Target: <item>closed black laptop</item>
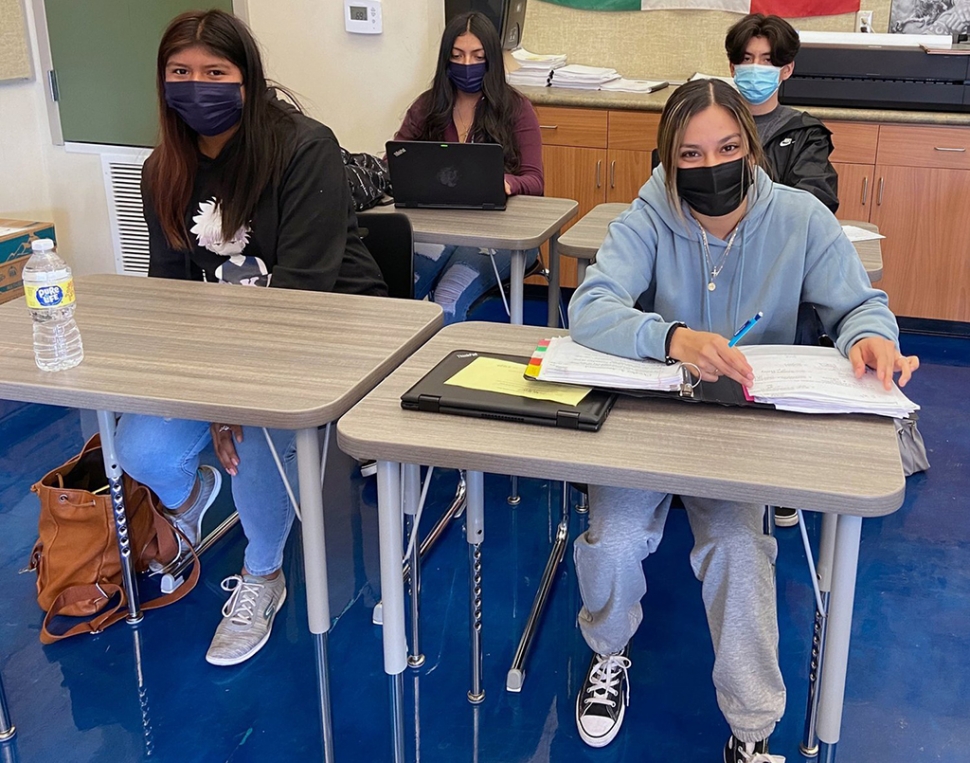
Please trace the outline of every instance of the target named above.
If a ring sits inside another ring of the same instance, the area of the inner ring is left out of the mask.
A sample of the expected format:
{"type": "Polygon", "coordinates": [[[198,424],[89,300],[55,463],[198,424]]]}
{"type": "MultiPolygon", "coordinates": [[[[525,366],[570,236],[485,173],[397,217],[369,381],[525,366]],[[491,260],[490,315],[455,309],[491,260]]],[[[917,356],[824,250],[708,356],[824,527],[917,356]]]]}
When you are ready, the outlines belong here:
{"type": "Polygon", "coordinates": [[[504,210],[507,204],[504,183],[504,154],[501,145],[485,143],[458,143],[391,141],[386,143],[386,154],[396,207],[413,208],[444,208],[504,210]]]}
{"type": "MultiPolygon", "coordinates": [[[[590,431],[598,431],[616,400],[616,395],[608,392],[593,390],[576,406],[545,400],[471,389],[445,384],[456,373],[480,356],[476,351],[460,350],[451,353],[401,397],[402,408],[406,409],[510,421],[590,431]]],[[[520,363],[525,367],[530,358],[485,353],[481,356],[520,363]]]]}

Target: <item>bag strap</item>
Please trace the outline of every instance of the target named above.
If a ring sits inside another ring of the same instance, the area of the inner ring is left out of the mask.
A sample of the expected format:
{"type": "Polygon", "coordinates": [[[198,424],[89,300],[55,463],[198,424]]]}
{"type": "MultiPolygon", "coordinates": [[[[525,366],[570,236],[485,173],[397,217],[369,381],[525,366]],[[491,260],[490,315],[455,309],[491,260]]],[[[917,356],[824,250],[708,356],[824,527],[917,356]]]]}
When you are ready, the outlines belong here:
{"type": "MultiPolygon", "coordinates": [[[[99,585],[89,585],[75,586],[65,589],[54,601],[45,616],[40,633],[41,643],[48,644],[79,634],[99,632],[119,621],[127,616],[127,596],[120,586],[110,583],[99,585]],[[67,607],[81,602],[102,599],[106,602],[116,595],[119,595],[119,601],[114,607],[72,627],[63,634],[52,634],[48,627],[52,619],[58,615],[67,607]]],[[[194,589],[200,577],[201,562],[195,550],[177,527],[175,529],[184,540],[193,560],[192,569],[187,579],[174,591],[143,603],[140,609],[145,610],[157,609],[179,601],[194,589]]]]}

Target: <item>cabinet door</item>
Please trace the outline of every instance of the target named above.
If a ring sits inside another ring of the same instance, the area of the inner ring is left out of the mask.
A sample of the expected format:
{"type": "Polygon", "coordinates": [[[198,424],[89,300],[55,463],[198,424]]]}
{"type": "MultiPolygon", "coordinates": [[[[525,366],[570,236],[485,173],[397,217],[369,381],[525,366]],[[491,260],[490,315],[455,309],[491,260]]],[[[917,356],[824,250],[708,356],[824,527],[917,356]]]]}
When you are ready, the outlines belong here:
{"type": "Polygon", "coordinates": [[[891,308],[897,315],[956,321],[970,321],[970,259],[966,254],[967,242],[970,238],[970,218],[966,206],[967,190],[970,186],[970,170],[927,169],[896,166],[877,166],[875,190],[870,219],[886,237],[882,244],[884,274],[879,286],[889,294],[891,308]]]}
{"type": "Polygon", "coordinates": [[[651,153],[647,151],[618,150],[610,149],[608,153],[608,165],[606,201],[611,202],[632,202],[645,182],[649,179],[651,171],[651,153]]]}
{"type": "MultiPolygon", "coordinates": [[[[543,145],[545,196],[577,200],[579,206],[578,213],[564,230],[587,214],[591,209],[606,200],[607,173],[607,150],[549,145],[543,145]]],[[[575,287],[577,283],[576,259],[569,257],[561,257],[560,284],[565,287],[575,287]]],[[[548,262],[547,247],[543,246],[543,258],[548,262]]]]}
{"type": "Polygon", "coordinates": [[[864,221],[869,221],[874,195],[874,166],[866,164],[854,164],[832,163],[838,175],[839,207],[836,217],[841,220],[864,221]]]}

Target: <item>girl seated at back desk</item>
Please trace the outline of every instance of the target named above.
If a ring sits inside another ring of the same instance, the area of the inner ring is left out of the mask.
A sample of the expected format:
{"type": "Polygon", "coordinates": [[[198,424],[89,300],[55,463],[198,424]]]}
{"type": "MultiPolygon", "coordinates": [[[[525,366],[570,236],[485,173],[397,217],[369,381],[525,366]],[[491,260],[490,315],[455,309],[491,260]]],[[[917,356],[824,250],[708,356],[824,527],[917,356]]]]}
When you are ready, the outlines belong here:
{"type": "MultiPolygon", "coordinates": [[[[508,195],[543,195],[543,177],[540,129],[534,109],[527,99],[506,83],[500,39],[492,23],[481,13],[473,12],[454,17],[444,30],[432,87],[416,99],[407,112],[394,140],[497,143],[503,146],[505,158],[505,190],[508,195]]],[[[476,247],[420,244],[415,247],[415,298],[422,299],[428,295],[443,308],[446,324],[464,320],[472,303],[496,284],[495,273],[487,250],[476,247]]],[[[508,278],[511,268],[511,254],[506,251],[498,251],[493,254],[501,277],[508,278]]],[[[526,268],[535,263],[539,250],[532,250],[527,258],[526,268]]]]}
{"type": "MultiPolygon", "coordinates": [[[[861,263],[833,215],[811,194],[775,183],[767,175],[755,125],[743,97],[724,82],[707,80],[686,84],[673,93],[664,108],[658,132],[660,164],[629,209],[610,225],[606,240],[569,305],[571,336],[584,345],[625,357],[692,363],[706,381],[725,375],[744,385],[754,377],[744,355],[727,340],[743,322],[761,310],[765,317],[745,336],[745,344],[793,344],[800,301],[812,301],[839,350],[851,360],[857,375],[872,367],[888,390],[897,371],[903,387],[919,362],[898,352],[898,329],[884,293],[871,287],[861,263]]],[[[769,762],[768,738],[784,711],[785,689],[779,666],[774,564],[777,542],[763,533],[763,505],[683,496],[694,540],[690,563],[700,582],[714,649],[713,679],[720,708],[732,732],[724,750],[724,763],[769,762]]],[[[588,529],[573,545],[582,603],[578,624],[594,655],[577,697],[576,719],[581,737],[591,746],[603,747],[617,735],[624,717],[630,656],[628,644],[643,618],[640,600],[647,589],[641,563],[659,545],[672,496],[663,493],[590,485],[588,529]]],[[[686,749],[680,759],[694,759],[686,749]]]]}

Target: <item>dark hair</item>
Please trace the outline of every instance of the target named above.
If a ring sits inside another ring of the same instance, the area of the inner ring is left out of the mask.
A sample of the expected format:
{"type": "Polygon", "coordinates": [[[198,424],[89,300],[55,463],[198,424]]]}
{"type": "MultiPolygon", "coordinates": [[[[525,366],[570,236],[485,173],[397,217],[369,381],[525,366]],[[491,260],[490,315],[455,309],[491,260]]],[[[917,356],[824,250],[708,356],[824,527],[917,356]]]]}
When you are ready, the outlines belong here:
{"type": "Polygon", "coordinates": [[[730,64],[739,65],[743,63],[746,48],[753,37],[762,37],[768,40],[770,47],[770,60],[773,65],[780,67],[793,62],[800,48],[799,34],[788,22],[778,16],[759,14],[749,14],[736,23],[729,29],[725,41],[725,47],[730,64]]]}
{"type": "Polygon", "coordinates": [[[677,189],[677,175],[678,151],[683,142],[688,123],[695,116],[711,106],[719,106],[728,111],[739,124],[742,145],[752,177],[756,166],[766,167],[763,151],[755,124],[746,101],[733,87],[719,80],[703,79],[687,83],[677,88],[667,100],[662,113],[658,130],[658,151],[665,173],[665,189],[669,200],[674,209],[681,210],[680,199],[677,189]]]}
{"type": "Polygon", "coordinates": [[[428,100],[428,109],[423,132],[418,139],[437,141],[443,140],[446,129],[452,124],[455,95],[455,87],[448,77],[448,68],[454,43],[459,36],[470,32],[481,41],[485,53],[486,69],[482,90],[483,96],[477,107],[471,134],[472,141],[499,143],[503,148],[506,171],[515,174],[520,168],[520,153],[515,139],[514,128],[519,102],[523,97],[506,82],[504,62],[500,38],[492,22],[482,13],[471,12],[455,16],[447,25],[442,36],[436,69],[431,88],[420,97],[428,100]]]}
{"type": "Polygon", "coordinates": [[[257,44],[246,24],[232,15],[219,10],[185,12],[170,22],[159,44],[156,75],[160,118],[160,140],[144,166],[144,178],[147,190],[169,245],[176,250],[189,250],[190,240],[186,225],[186,210],[191,198],[198,163],[197,146],[198,136],[166,102],[164,90],[167,64],[172,55],[189,48],[200,47],[235,64],[242,73],[245,96],[241,121],[233,142],[231,161],[227,161],[220,194],[222,231],[228,236],[248,222],[260,196],[268,185],[277,183],[283,170],[286,147],[282,129],[283,123],[292,119],[295,109],[276,98],[265,77],[257,44]]]}

